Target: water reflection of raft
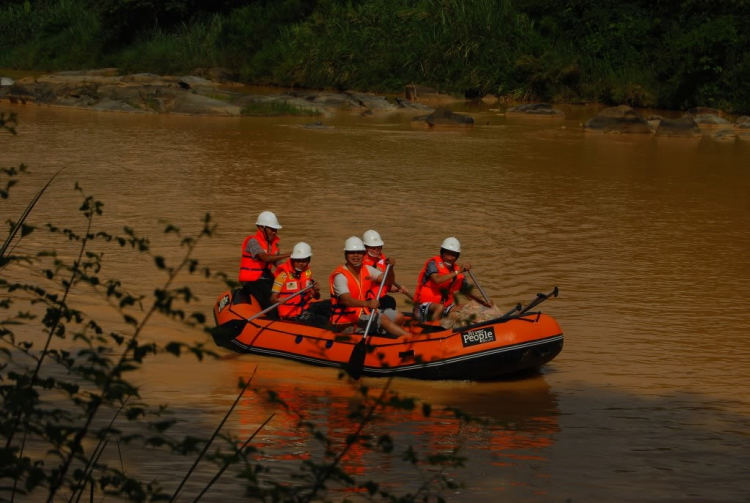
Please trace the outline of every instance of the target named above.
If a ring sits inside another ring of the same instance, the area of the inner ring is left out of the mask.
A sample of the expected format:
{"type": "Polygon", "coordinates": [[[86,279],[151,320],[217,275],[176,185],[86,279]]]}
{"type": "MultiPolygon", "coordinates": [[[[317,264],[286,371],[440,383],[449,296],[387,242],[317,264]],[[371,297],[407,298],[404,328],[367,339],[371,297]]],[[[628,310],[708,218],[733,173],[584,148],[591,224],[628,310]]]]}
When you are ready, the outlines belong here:
{"type": "MultiPolygon", "coordinates": [[[[409,328],[411,335],[400,337],[373,334],[367,338],[368,350],[362,375],[371,377],[394,376],[431,380],[484,380],[540,367],[555,358],[563,348],[563,335],[560,327],[553,318],[541,313],[523,309],[513,314],[455,329],[447,329],[437,326],[414,323],[409,328]]],[[[238,352],[280,357],[315,365],[346,368],[355,345],[362,336],[354,334],[345,334],[292,321],[283,321],[261,316],[246,323],[237,323],[237,320],[245,320],[260,312],[259,304],[240,289],[223,293],[217,300],[213,310],[217,328],[213,332],[214,341],[219,346],[238,352]],[[239,326],[239,330],[226,330],[231,326],[239,326]]],[[[530,305],[535,305],[548,296],[539,294],[540,298],[530,305]]]]}

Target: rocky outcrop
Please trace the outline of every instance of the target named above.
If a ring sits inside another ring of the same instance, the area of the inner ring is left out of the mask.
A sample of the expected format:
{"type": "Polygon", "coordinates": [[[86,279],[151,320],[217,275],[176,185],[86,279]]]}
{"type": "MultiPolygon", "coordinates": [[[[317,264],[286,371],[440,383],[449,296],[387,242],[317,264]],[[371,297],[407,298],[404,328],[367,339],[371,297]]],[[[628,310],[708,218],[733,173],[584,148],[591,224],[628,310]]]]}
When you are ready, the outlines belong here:
{"type": "Polygon", "coordinates": [[[244,94],[232,102],[233,104],[242,107],[258,103],[263,104],[270,104],[274,102],[281,103],[303,110],[310,112],[311,114],[332,115],[321,103],[316,104],[314,99],[287,94],[271,95],[252,95],[244,94]]]}
{"type": "Polygon", "coordinates": [[[251,103],[259,103],[275,101],[282,101],[290,105],[301,109],[308,110],[325,115],[331,115],[337,112],[345,111],[367,115],[371,115],[396,111],[400,108],[397,104],[389,103],[385,97],[372,94],[353,91],[338,93],[322,91],[306,91],[275,95],[243,95],[233,102],[241,107],[251,103]]]}
{"type": "Polygon", "coordinates": [[[239,116],[241,108],[236,105],[220,100],[198,94],[186,93],[181,93],[173,99],[170,109],[171,113],[186,115],[207,115],[230,116],[239,116]]]}
{"type": "Polygon", "coordinates": [[[396,111],[399,107],[392,103],[388,102],[384,96],[377,96],[371,93],[364,93],[353,91],[348,91],[344,93],[354,103],[361,108],[364,108],[373,112],[382,111],[396,111]]]}
{"type": "Polygon", "coordinates": [[[96,111],[112,111],[138,113],[185,113],[187,109],[192,113],[203,115],[231,115],[233,111],[228,111],[225,103],[219,104],[203,99],[192,86],[213,87],[212,82],[192,76],[178,77],[163,77],[152,74],[118,75],[115,68],[88,71],[64,72],[32,78],[21,79],[11,87],[8,93],[0,98],[19,104],[34,104],[86,109],[96,111]],[[187,96],[180,101],[193,103],[189,109],[179,103],[176,111],[172,108],[177,96],[187,96]],[[197,96],[194,100],[186,95],[197,96]]]}
{"type": "Polygon", "coordinates": [[[747,121],[740,124],[737,130],[737,139],[744,141],[750,141],[750,121],[747,121]]]}
{"type": "Polygon", "coordinates": [[[17,82],[10,86],[5,95],[5,97],[10,103],[19,104],[36,103],[37,101],[33,88],[29,88],[17,82]]]}
{"type": "Polygon", "coordinates": [[[714,139],[720,141],[734,141],[737,137],[737,133],[732,129],[722,129],[715,132],[710,137],[714,139]]]}
{"type": "Polygon", "coordinates": [[[110,111],[148,113],[170,113],[196,115],[235,116],[240,114],[242,107],[255,103],[263,103],[276,101],[311,114],[331,115],[341,111],[370,115],[394,112],[405,108],[389,101],[383,96],[353,91],[343,93],[306,91],[275,95],[252,95],[241,93],[210,80],[206,76],[218,76],[222,79],[229,77],[229,73],[215,69],[204,71],[201,75],[173,76],[163,76],[147,73],[120,76],[115,68],[97,70],[74,72],[61,72],[36,78],[21,79],[9,86],[0,86],[0,100],[18,104],[31,104],[70,107],[100,111],[110,111]]]}
{"type": "Polygon", "coordinates": [[[411,110],[424,113],[430,113],[434,111],[434,108],[424,104],[399,98],[395,98],[396,104],[400,109],[411,110]]]}
{"type": "Polygon", "coordinates": [[[535,103],[531,104],[523,104],[515,106],[506,110],[506,115],[527,115],[536,116],[559,117],[565,117],[565,114],[561,111],[553,108],[551,105],[543,103],[535,103]]]}
{"type": "Polygon", "coordinates": [[[9,77],[0,76],[0,87],[9,86],[13,85],[14,84],[14,80],[9,77]]]}
{"type": "Polygon", "coordinates": [[[750,124],[750,116],[740,116],[735,122],[735,123],[737,126],[741,126],[744,124],[750,124]]]}
{"type": "Polygon", "coordinates": [[[659,121],[658,127],[656,130],[656,136],[690,138],[700,138],[702,135],[701,131],[696,122],[690,117],[683,117],[679,119],[663,119],[659,121]]]}
{"type": "Polygon", "coordinates": [[[731,122],[725,119],[720,116],[721,112],[715,109],[704,107],[696,107],[687,111],[684,117],[690,117],[700,126],[732,126],[731,122]]]}
{"type": "Polygon", "coordinates": [[[584,124],[584,131],[589,132],[621,134],[636,134],[651,133],[652,131],[647,121],[643,117],[630,107],[626,105],[621,105],[617,107],[604,108],[597,116],[590,119],[584,124]]]}
{"type": "Polygon", "coordinates": [[[136,113],[156,113],[155,111],[142,109],[142,108],[131,105],[127,102],[108,98],[105,98],[89,108],[93,110],[100,111],[112,111],[136,113]]]}
{"type": "Polygon", "coordinates": [[[454,113],[450,109],[441,108],[428,115],[416,117],[412,120],[412,124],[424,126],[431,128],[456,127],[471,127],[475,124],[473,118],[465,115],[454,113]]]}
{"type": "Polygon", "coordinates": [[[454,97],[447,94],[441,93],[436,89],[430,87],[414,84],[410,84],[405,87],[404,95],[406,99],[410,101],[446,102],[464,101],[463,99],[454,97]]]}
{"type": "Polygon", "coordinates": [[[659,115],[654,114],[652,115],[651,115],[646,119],[648,123],[650,128],[655,132],[658,128],[660,124],[661,121],[665,118],[659,115]]]}

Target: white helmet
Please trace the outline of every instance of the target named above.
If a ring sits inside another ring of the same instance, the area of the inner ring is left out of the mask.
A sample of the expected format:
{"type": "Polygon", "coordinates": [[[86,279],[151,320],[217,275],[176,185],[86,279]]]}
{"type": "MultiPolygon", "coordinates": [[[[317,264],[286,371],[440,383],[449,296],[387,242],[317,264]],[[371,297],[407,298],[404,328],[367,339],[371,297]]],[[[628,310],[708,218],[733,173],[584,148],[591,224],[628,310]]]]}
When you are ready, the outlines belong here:
{"type": "Polygon", "coordinates": [[[258,216],[256,221],[256,225],[270,227],[277,230],[282,228],[276,216],[273,212],[267,211],[262,211],[258,216]]]}
{"type": "Polygon", "coordinates": [[[298,242],[293,248],[292,252],[290,256],[291,259],[306,259],[311,257],[312,253],[310,245],[304,242],[298,242]]]}
{"type": "Polygon", "coordinates": [[[460,242],[454,237],[447,237],[443,242],[440,249],[445,249],[457,253],[461,252],[460,242]]]}
{"type": "Polygon", "coordinates": [[[358,251],[365,252],[364,244],[361,239],[355,236],[352,236],[345,241],[344,252],[351,252],[358,251]]]}
{"type": "Polygon", "coordinates": [[[367,230],[363,235],[362,239],[365,246],[374,247],[379,247],[384,245],[384,244],[379,233],[374,230],[367,230]]]}

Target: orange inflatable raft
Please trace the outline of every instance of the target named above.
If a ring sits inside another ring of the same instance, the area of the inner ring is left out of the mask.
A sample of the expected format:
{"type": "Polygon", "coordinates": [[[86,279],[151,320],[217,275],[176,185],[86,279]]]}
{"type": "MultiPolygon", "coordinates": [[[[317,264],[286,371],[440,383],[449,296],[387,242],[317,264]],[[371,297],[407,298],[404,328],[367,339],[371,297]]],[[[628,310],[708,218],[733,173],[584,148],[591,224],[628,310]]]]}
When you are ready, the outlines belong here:
{"type": "MultiPolygon", "coordinates": [[[[512,311],[496,319],[458,328],[448,329],[411,320],[407,323],[410,335],[398,337],[373,333],[366,338],[367,351],[361,375],[373,377],[393,376],[429,380],[485,380],[540,367],[555,358],[563,348],[563,336],[561,328],[553,318],[532,309],[546,298],[558,295],[556,286],[550,295],[541,294],[524,308],[519,305],[512,311]]],[[[293,321],[273,319],[265,316],[252,317],[261,311],[257,301],[240,289],[220,294],[214,307],[214,316],[217,326],[211,331],[216,345],[238,352],[279,357],[315,365],[346,369],[355,346],[362,338],[362,334],[346,334],[293,321]]]]}

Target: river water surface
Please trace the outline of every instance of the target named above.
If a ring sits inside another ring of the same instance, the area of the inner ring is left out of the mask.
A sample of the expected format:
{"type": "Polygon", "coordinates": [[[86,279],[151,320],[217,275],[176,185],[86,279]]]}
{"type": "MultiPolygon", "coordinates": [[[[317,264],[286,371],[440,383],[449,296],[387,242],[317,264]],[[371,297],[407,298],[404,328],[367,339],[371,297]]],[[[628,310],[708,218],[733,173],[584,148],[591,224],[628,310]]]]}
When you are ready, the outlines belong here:
{"type": "MultiPolygon", "coordinates": [[[[537,374],[491,383],[394,380],[392,388],[436,405],[455,406],[494,423],[461,425],[451,418],[401,414],[389,426],[401,441],[432,449],[460,448],[468,467],[452,474],[467,487],[444,495],[454,502],[636,501],[641,502],[750,501],[750,393],[750,294],[750,142],[586,134],[578,126],[597,110],[570,107],[565,119],[510,118],[481,107],[471,111],[477,125],[471,130],[434,131],[412,127],[406,114],[365,117],[344,114],[323,121],[333,129],[315,130],[301,127],[309,118],[208,118],[95,113],[28,106],[12,109],[19,114],[19,136],[0,135],[0,159],[5,167],[24,161],[32,170],[3,205],[2,220],[21,212],[27,200],[55,172],[65,167],[32,214],[32,221],[74,225],[78,202],[72,188],[75,181],[106,204],[104,225],[114,231],[127,223],[157,241],[165,220],[194,231],[207,211],[219,225],[218,235],[200,246],[200,260],[218,270],[236,272],[241,242],[262,210],[273,210],[280,219],[283,252],[302,239],[312,245],[315,276],[324,281],[341,259],[344,239],[375,228],[385,240],[384,253],[397,259],[397,279],[413,290],[420,267],[449,235],[457,237],[483,288],[501,306],[508,307],[560,286],[560,296],[539,306],[559,321],[566,337],[563,352],[537,374]]],[[[349,431],[345,418],[351,392],[335,371],[269,358],[243,356],[197,364],[191,358],[157,359],[143,373],[143,397],[155,403],[169,403],[184,421],[184,431],[208,435],[235,397],[237,380],[256,371],[255,385],[276,391],[293,406],[307,410],[340,439],[349,431]]],[[[271,464],[308,456],[314,442],[295,430],[293,418],[278,413],[260,439],[271,464]]],[[[365,454],[347,460],[351,472],[379,479],[402,491],[415,490],[422,479],[397,456],[365,454]]],[[[105,263],[134,288],[149,293],[156,277],[148,264],[114,252],[105,263]]],[[[141,453],[140,465],[172,488],[192,462],[141,453]]],[[[239,434],[249,435],[274,409],[254,395],[241,403],[233,426],[239,434]]],[[[217,281],[194,284],[207,314],[222,287],[217,281]]],[[[212,501],[240,498],[240,485],[227,476],[212,501]]],[[[152,336],[203,340],[201,333],[177,332],[166,324],[152,336]]]]}

